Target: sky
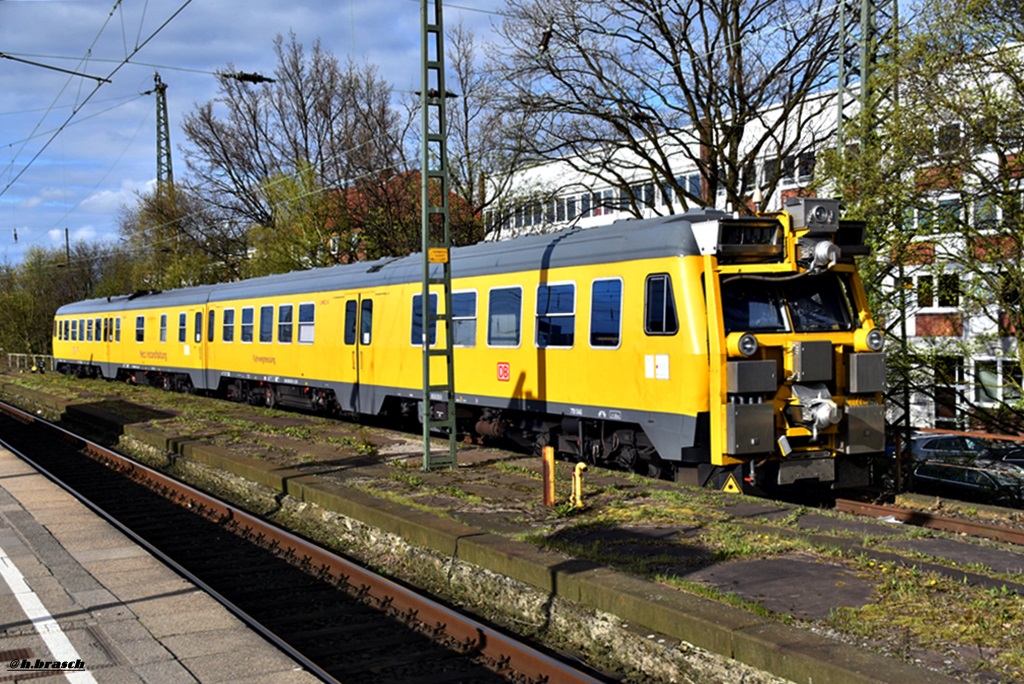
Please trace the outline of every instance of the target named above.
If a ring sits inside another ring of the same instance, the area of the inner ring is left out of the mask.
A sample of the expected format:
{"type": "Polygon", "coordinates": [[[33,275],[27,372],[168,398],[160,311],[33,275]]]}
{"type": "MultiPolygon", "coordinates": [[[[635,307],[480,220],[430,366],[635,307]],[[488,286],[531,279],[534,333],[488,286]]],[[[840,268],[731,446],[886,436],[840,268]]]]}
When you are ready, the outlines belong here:
{"type": "MultiPolygon", "coordinates": [[[[180,126],[185,116],[217,96],[215,72],[228,70],[274,75],[274,37],[292,32],[308,50],[316,40],[343,62],[349,58],[378,65],[381,75],[398,91],[420,90],[420,0],[0,0],[0,75],[0,263],[18,264],[32,246],[64,248],[66,228],[71,243],[116,242],[121,208],[136,204],[140,193],[152,191],[156,176],[156,99],[152,93],[155,71],[166,85],[174,178],[184,177],[186,170],[179,147],[186,142],[180,126]]],[[[462,0],[443,4],[446,27],[461,22],[482,39],[492,38],[492,27],[500,23],[501,0],[462,0]]]]}

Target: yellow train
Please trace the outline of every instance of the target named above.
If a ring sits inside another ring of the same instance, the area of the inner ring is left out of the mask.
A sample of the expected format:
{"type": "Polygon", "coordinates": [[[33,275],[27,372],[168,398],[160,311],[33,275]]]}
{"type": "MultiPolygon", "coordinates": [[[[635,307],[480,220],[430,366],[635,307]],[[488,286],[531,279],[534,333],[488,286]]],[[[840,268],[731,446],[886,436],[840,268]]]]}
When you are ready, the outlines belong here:
{"type": "Polygon", "coordinates": [[[419,416],[424,338],[435,344],[452,334],[458,430],[535,445],[551,444],[570,458],[648,470],[703,485],[763,492],[796,486],[859,487],[868,483],[868,457],[884,450],[884,339],[872,320],[853,256],[866,253],[863,223],[839,221],[837,200],[798,198],[781,212],[748,217],[707,210],[452,249],[452,329],[422,321],[422,263],[420,255],[265,277],[232,283],[90,300],[64,306],[56,313],[53,343],[55,362],[61,372],[220,395],[240,401],[379,416],[419,416]]]}

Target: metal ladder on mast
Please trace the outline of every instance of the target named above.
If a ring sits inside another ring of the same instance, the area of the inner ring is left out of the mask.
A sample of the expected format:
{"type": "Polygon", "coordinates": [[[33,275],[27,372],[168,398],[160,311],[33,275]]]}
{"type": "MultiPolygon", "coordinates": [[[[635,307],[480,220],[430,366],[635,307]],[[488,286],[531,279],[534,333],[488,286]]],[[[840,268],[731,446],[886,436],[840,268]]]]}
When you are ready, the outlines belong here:
{"type": "Polygon", "coordinates": [[[423,429],[423,470],[457,467],[451,286],[448,163],[446,141],[446,97],[444,61],[443,17],[441,0],[421,0],[421,65],[422,69],[421,114],[422,147],[421,152],[421,173],[422,195],[421,219],[423,270],[421,317],[423,324],[423,393],[421,414],[423,429]],[[449,437],[448,454],[432,453],[430,446],[431,431],[445,429],[449,437]],[[439,322],[443,322],[443,334],[437,336],[437,345],[430,346],[430,330],[436,330],[439,322]],[[431,312],[430,297],[431,293],[438,294],[438,306],[431,312]],[[433,382],[434,370],[445,377],[443,381],[433,382]]]}

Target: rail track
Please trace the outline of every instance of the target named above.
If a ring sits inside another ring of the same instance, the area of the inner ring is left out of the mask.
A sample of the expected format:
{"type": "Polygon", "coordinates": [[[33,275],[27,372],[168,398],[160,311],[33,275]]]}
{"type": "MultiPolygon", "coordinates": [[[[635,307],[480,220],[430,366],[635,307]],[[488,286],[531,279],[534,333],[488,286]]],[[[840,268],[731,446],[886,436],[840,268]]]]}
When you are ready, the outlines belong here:
{"type": "Polygon", "coordinates": [[[0,403],[0,441],[198,586],[325,682],[499,682],[568,684],[600,682],[604,680],[421,595],[243,511],[19,409],[0,403]]]}
{"type": "Polygon", "coordinates": [[[1024,545],[1024,529],[989,523],[963,518],[936,515],[931,513],[882,504],[877,504],[845,499],[836,499],[835,510],[863,516],[879,518],[891,518],[903,523],[937,530],[986,538],[1009,543],[1024,545]]]}

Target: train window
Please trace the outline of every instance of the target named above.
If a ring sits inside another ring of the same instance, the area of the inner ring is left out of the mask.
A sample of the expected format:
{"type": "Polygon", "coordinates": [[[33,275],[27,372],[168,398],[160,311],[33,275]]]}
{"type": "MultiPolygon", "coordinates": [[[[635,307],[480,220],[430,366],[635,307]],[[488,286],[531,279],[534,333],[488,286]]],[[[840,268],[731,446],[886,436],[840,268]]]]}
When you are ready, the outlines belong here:
{"type": "Polygon", "coordinates": [[[254,324],[254,307],[243,307],[241,319],[241,342],[246,343],[251,343],[253,340],[254,324]]]}
{"type": "Polygon", "coordinates": [[[211,309],[208,313],[207,332],[207,341],[212,343],[214,341],[215,333],[215,311],[211,309]]]}
{"type": "Polygon", "coordinates": [[[855,324],[846,280],[830,273],[791,281],[770,282],[740,278],[723,281],[722,286],[723,315],[726,331],[779,332],[789,331],[804,332],[851,330],[855,324]]]}
{"type": "Polygon", "coordinates": [[[592,285],[590,335],[590,343],[592,347],[615,348],[619,346],[621,330],[622,286],[621,279],[594,280],[592,285]]]}
{"type": "Polygon", "coordinates": [[[487,342],[489,346],[517,347],[520,343],[522,299],[522,288],[518,287],[492,289],[489,293],[487,342]]]}
{"type": "Polygon", "coordinates": [[[373,303],[373,299],[363,299],[361,302],[361,308],[360,327],[361,345],[368,345],[371,343],[372,329],[373,303]]]}
{"type": "Polygon", "coordinates": [[[314,342],[315,322],[315,308],[314,303],[299,303],[298,322],[298,342],[301,344],[311,344],[314,342]]]}
{"type": "Polygon", "coordinates": [[[86,341],[93,342],[93,320],[88,318],[87,323],[87,328],[86,341]]]}
{"type": "Polygon", "coordinates": [[[344,343],[347,345],[354,345],[356,342],[357,318],[357,311],[358,303],[355,299],[346,301],[345,308],[344,335],[344,343]]]}
{"type": "Polygon", "coordinates": [[[727,333],[735,331],[766,332],[784,332],[788,327],[783,315],[783,304],[776,288],[763,281],[737,279],[722,281],[722,300],[724,325],[727,333]]]}
{"type": "Polygon", "coordinates": [[[94,323],[94,329],[95,341],[100,342],[102,341],[101,331],[102,325],[101,323],[102,319],[97,316],[94,323]]]}
{"type": "Polygon", "coordinates": [[[202,341],[202,334],[203,316],[201,311],[196,311],[194,314],[194,340],[196,344],[200,344],[202,341]]]}
{"type": "Polygon", "coordinates": [[[222,333],[222,342],[233,342],[234,337],[235,311],[234,309],[225,309],[223,316],[222,333]]]}
{"type": "Polygon", "coordinates": [[[180,312],[178,319],[178,339],[179,343],[185,343],[187,339],[187,314],[184,312],[180,312]]]}
{"type": "Polygon", "coordinates": [[[259,341],[262,343],[269,343],[273,341],[273,317],[274,307],[270,305],[261,306],[260,312],[259,333],[259,341]]]}
{"type": "Polygon", "coordinates": [[[452,308],[453,346],[470,347],[475,346],[477,325],[477,292],[459,292],[452,295],[452,308]]]}
{"type": "Polygon", "coordinates": [[[110,336],[110,318],[102,318],[102,342],[109,342],[110,336]]]}
{"type": "Polygon", "coordinates": [[[159,341],[164,344],[167,340],[167,314],[161,314],[160,319],[160,326],[159,341]]]}
{"type": "Polygon", "coordinates": [[[278,342],[288,344],[292,342],[293,332],[293,305],[289,304],[279,305],[278,312],[278,342]]]}
{"type": "Polygon", "coordinates": [[[70,336],[71,341],[77,341],[77,321],[73,319],[71,321],[71,338],[70,336]]]}
{"type": "Polygon", "coordinates": [[[678,332],[678,322],[674,300],[671,278],[669,274],[656,274],[647,276],[645,299],[645,332],[649,335],[673,335],[678,332]]]}
{"type": "Polygon", "coordinates": [[[136,318],[136,331],[135,338],[137,342],[144,342],[145,324],[145,316],[139,314],[136,318]]]}
{"type": "Polygon", "coordinates": [[[121,335],[121,318],[118,316],[115,320],[115,341],[120,343],[121,335]]]}
{"type": "MultiPolygon", "coordinates": [[[[415,346],[422,346],[424,336],[422,310],[422,294],[413,295],[412,308],[411,344],[415,346]]],[[[436,342],[436,318],[438,310],[438,295],[430,292],[428,300],[428,335],[429,339],[428,344],[433,347],[436,342]]]]}
{"type": "Polygon", "coordinates": [[[536,344],[537,348],[558,347],[573,347],[575,322],[575,284],[541,284],[537,290],[536,317],[536,344]]]}

